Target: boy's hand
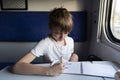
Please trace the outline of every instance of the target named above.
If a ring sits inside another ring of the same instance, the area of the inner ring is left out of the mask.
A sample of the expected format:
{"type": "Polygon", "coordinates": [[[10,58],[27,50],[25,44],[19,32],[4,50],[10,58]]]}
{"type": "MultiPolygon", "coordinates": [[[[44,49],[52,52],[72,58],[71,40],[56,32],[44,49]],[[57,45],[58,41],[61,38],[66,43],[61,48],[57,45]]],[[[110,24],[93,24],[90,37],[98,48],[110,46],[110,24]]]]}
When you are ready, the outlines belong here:
{"type": "Polygon", "coordinates": [[[78,62],[78,55],[74,53],[73,53],[70,59],[70,61],[74,62],[78,62]]]}
{"type": "Polygon", "coordinates": [[[49,70],[47,71],[47,75],[50,76],[57,76],[63,73],[64,67],[63,63],[59,62],[55,64],[56,65],[51,66],[49,70]]]}

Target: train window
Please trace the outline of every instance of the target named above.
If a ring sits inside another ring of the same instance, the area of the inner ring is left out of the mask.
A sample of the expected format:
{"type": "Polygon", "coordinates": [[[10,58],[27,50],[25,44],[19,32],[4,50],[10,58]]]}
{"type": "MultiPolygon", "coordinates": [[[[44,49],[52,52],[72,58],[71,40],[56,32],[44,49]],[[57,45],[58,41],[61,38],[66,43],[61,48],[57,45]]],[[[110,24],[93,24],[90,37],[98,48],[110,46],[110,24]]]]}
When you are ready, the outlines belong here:
{"type": "Polygon", "coordinates": [[[102,42],[108,45],[113,47],[113,45],[117,46],[113,48],[119,49],[118,48],[120,47],[120,4],[119,6],[120,0],[100,0],[99,14],[98,27],[97,38],[97,42],[102,42]]]}
{"type": "Polygon", "coordinates": [[[110,29],[114,39],[117,41],[120,41],[120,3],[119,5],[120,1],[120,0],[113,0],[112,5],[112,6],[111,10],[112,8],[111,12],[110,25],[110,29]]]}

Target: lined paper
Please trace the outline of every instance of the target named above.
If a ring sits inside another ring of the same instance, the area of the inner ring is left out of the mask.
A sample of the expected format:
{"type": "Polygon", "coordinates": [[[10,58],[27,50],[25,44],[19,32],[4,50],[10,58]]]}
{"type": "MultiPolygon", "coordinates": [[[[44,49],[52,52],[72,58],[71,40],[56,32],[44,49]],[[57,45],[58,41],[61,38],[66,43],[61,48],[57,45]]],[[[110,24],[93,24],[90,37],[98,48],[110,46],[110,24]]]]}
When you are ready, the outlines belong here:
{"type": "Polygon", "coordinates": [[[84,63],[86,62],[82,63],[83,68],[82,66],[83,70],[83,74],[92,75],[98,76],[109,77],[114,77],[114,75],[116,71],[112,65],[106,64],[102,64],[88,63],[84,63]]]}
{"type": "Polygon", "coordinates": [[[107,77],[114,78],[114,75],[116,72],[115,68],[111,65],[109,64],[98,64],[87,62],[80,62],[82,63],[78,62],[69,62],[65,64],[65,68],[64,73],[71,74],[78,74],[87,75],[94,76],[107,77]]]}
{"type": "Polygon", "coordinates": [[[69,62],[65,63],[65,68],[64,73],[75,74],[81,74],[81,63],[79,62],[69,62]]]}

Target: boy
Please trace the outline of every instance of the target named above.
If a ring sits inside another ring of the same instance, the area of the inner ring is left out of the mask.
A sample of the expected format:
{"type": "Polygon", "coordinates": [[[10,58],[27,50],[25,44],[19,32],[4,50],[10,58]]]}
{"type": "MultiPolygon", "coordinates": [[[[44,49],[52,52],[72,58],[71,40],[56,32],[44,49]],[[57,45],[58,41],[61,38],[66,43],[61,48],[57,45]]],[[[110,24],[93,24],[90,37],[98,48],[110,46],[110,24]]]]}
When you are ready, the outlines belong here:
{"type": "Polygon", "coordinates": [[[66,10],[68,9],[62,8],[54,8],[49,15],[49,28],[51,32],[51,34],[47,37],[43,39],[38,43],[36,47],[35,47],[28,53],[16,63],[13,67],[13,73],[20,74],[28,74],[41,75],[52,76],[56,76],[62,74],[64,69],[64,64],[62,63],[60,59],[61,57],[66,61],[78,61],[78,57],[77,54],[74,53],[74,42],[72,38],[67,35],[71,32],[73,24],[72,17],[72,15],[66,10]],[[37,66],[33,64],[29,64],[37,57],[41,57],[39,56],[44,56],[51,62],[55,62],[53,61],[60,60],[57,63],[49,67],[37,66]]]}

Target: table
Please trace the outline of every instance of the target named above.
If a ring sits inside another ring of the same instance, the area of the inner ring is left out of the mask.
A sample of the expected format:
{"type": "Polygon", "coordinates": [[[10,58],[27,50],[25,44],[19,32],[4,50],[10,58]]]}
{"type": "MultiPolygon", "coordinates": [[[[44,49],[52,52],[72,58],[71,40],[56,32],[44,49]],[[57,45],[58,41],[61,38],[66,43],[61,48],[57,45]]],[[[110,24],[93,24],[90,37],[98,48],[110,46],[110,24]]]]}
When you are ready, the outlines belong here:
{"type": "MultiPolygon", "coordinates": [[[[0,80],[114,80],[116,79],[108,78],[101,77],[91,76],[84,75],[72,74],[62,74],[59,76],[52,77],[46,76],[32,75],[24,75],[14,74],[10,72],[11,66],[8,66],[6,67],[0,71],[0,80]]],[[[117,65],[115,65],[111,62],[107,61],[101,61],[103,62],[99,61],[101,62],[97,61],[94,61],[94,63],[103,64],[110,64],[115,66],[117,65]]],[[[46,65],[48,64],[44,64],[42,65],[46,65]]]]}

